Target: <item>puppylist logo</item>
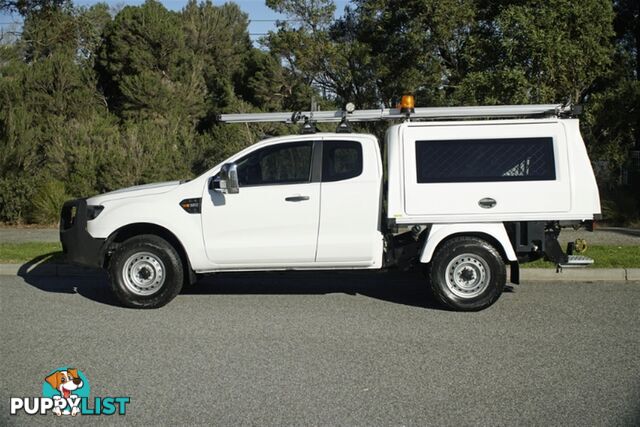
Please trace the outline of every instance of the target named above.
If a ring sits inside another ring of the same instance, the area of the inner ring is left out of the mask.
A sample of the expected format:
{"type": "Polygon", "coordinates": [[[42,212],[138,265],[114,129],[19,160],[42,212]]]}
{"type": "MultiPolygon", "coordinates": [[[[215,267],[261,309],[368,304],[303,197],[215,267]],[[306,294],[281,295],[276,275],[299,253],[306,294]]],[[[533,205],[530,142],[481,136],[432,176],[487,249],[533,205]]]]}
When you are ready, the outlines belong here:
{"type": "Polygon", "coordinates": [[[130,397],[96,397],[91,401],[90,396],[90,385],[84,373],[77,369],[65,366],[51,371],[44,379],[42,386],[42,397],[11,397],[10,402],[10,415],[15,415],[21,411],[29,415],[53,413],[58,416],[68,415],[72,416],[83,415],[126,415],[126,405],[130,402],[130,397]]]}

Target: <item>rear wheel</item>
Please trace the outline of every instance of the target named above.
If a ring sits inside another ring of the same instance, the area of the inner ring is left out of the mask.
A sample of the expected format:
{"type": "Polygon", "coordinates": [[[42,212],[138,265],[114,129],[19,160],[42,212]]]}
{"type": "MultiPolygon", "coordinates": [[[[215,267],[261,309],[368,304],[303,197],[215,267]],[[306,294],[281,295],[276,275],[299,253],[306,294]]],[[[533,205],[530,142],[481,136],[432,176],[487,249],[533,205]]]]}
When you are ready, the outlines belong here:
{"type": "Polygon", "coordinates": [[[136,308],[157,308],[166,304],[178,295],[183,285],[184,279],[183,266],[179,254],[166,240],[154,235],[141,235],[130,238],[120,245],[111,258],[108,268],[111,286],[116,296],[124,306],[136,308]]]}
{"type": "Polygon", "coordinates": [[[506,282],[506,267],[497,249],[484,240],[474,237],[455,237],[445,242],[436,252],[433,257],[428,270],[428,276],[433,294],[440,302],[453,309],[463,311],[475,311],[483,309],[494,303],[502,293],[506,282]]]}

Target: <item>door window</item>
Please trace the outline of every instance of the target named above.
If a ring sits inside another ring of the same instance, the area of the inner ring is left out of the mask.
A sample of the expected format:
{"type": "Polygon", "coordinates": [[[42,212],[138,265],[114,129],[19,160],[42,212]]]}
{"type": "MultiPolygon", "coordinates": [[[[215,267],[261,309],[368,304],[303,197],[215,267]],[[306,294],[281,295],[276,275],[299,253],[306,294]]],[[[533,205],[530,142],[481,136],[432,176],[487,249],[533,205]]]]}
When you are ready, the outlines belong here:
{"type": "Polygon", "coordinates": [[[351,141],[323,141],[323,154],[322,177],[322,182],[331,182],[349,179],[361,175],[363,168],[362,146],[359,142],[351,141]]]}
{"type": "Polygon", "coordinates": [[[266,147],[255,151],[237,161],[237,167],[240,187],[267,185],[289,184],[310,182],[313,141],[306,141],[275,145],[266,147]]]}

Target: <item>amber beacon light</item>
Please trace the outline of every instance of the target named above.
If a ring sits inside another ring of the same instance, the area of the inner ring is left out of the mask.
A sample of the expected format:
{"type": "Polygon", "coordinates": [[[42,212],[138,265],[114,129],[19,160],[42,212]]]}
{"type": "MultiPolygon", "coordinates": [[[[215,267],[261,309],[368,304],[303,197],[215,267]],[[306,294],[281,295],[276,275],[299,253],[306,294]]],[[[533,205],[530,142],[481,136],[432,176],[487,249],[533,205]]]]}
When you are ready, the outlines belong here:
{"type": "Polygon", "coordinates": [[[401,99],[400,105],[399,107],[402,113],[414,113],[415,111],[415,99],[413,95],[403,95],[401,99]]]}

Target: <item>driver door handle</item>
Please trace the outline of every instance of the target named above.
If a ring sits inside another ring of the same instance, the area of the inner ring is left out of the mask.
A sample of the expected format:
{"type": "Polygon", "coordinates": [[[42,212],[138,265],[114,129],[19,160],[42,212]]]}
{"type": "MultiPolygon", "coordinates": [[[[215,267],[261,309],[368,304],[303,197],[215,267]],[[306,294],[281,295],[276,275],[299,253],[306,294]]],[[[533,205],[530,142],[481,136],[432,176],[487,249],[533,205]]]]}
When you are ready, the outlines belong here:
{"type": "Polygon", "coordinates": [[[309,196],[302,196],[298,195],[296,196],[290,196],[285,198],[285,201],[292,202],[296,202],[309,200],[309,196]]]}

